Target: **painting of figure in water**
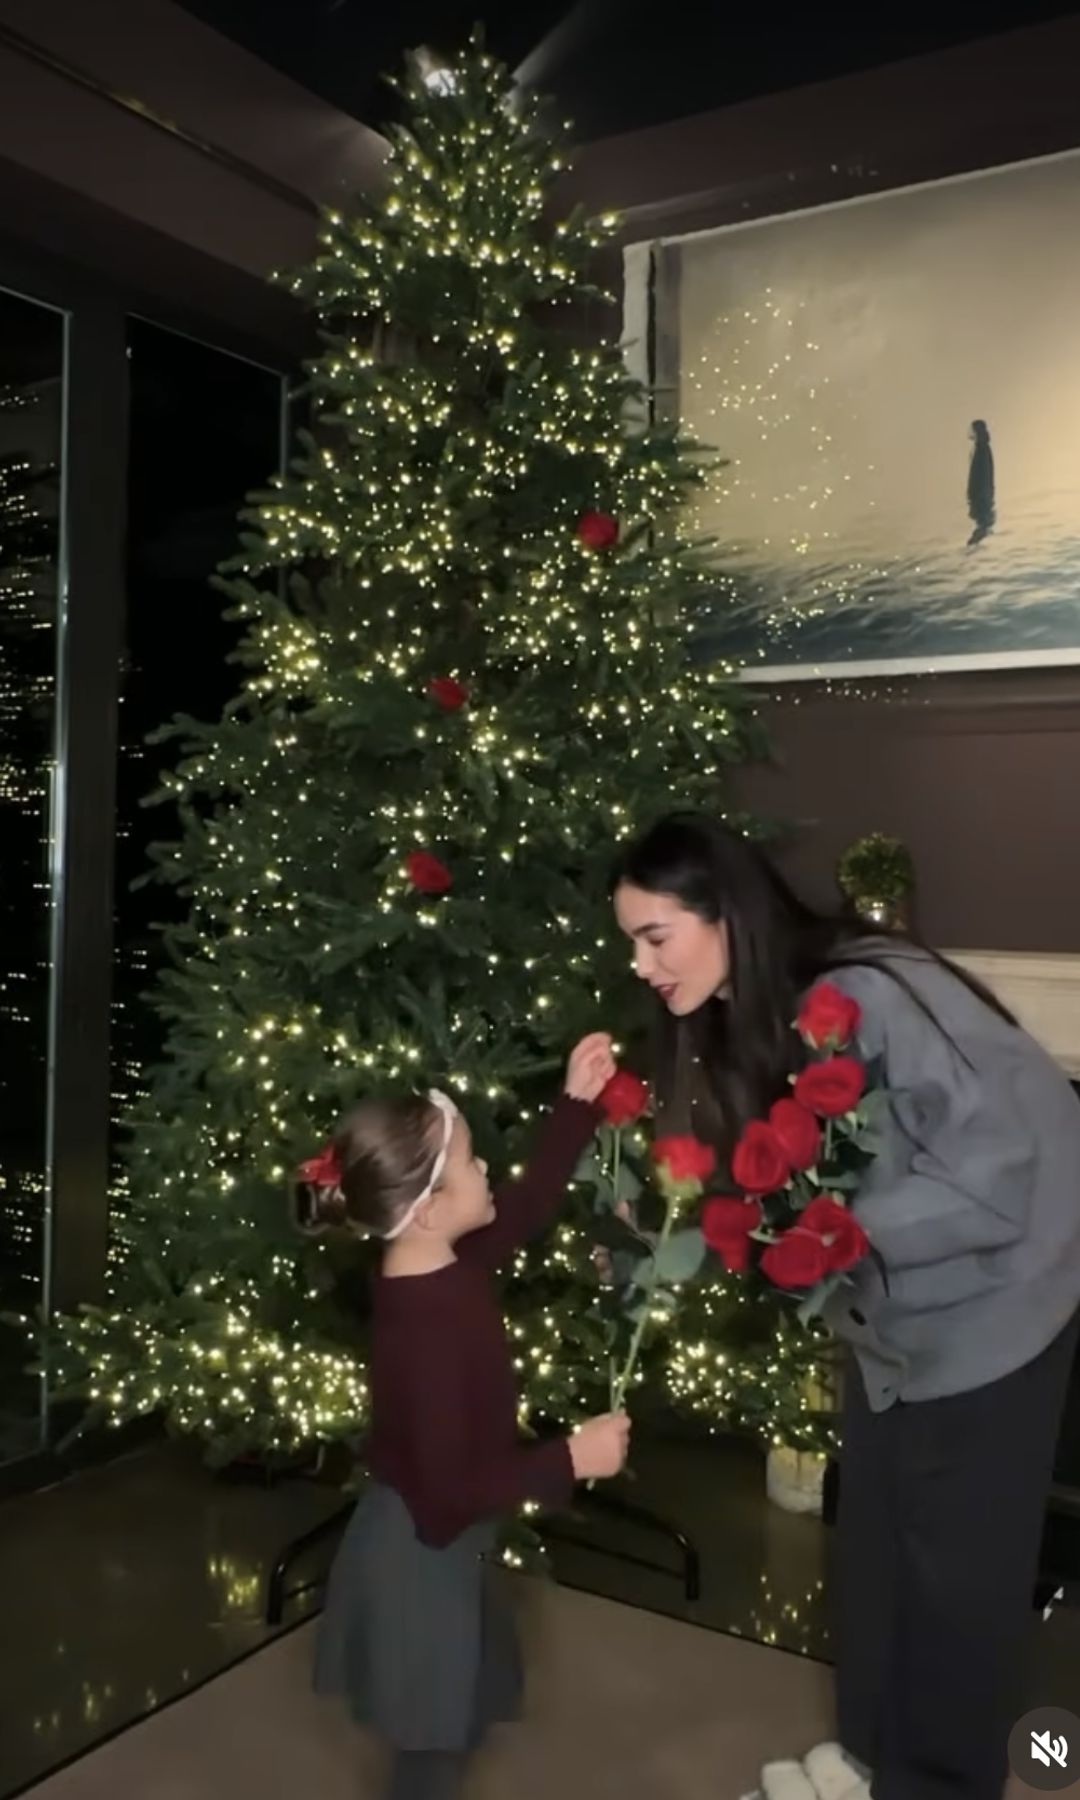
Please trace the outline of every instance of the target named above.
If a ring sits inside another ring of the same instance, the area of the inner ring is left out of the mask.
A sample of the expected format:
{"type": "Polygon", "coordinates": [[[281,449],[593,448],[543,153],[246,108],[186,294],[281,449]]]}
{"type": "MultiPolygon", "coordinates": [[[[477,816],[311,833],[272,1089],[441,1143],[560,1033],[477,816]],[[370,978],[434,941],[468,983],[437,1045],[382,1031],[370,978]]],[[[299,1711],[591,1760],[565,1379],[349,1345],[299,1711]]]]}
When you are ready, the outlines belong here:
{"type": "Polygon", "coordinates": [[[656,318],[661,377],[682,420],[717,458],[692,511],[716,573],[703,598],[703,654],[739,659],[750,676],[775,679],[1080,662],[1080,168],[1080,152],[656,245],[656,318]]]}
{"type": "Polygon", "coordinates": [[[983,541],[992,531],[996,522],[994,460],[988,425],[981,419],[972,422],[971,432],[973,441],[968,480],[968,515],[974,527],[969,541],[969,548],[983,541]]]}

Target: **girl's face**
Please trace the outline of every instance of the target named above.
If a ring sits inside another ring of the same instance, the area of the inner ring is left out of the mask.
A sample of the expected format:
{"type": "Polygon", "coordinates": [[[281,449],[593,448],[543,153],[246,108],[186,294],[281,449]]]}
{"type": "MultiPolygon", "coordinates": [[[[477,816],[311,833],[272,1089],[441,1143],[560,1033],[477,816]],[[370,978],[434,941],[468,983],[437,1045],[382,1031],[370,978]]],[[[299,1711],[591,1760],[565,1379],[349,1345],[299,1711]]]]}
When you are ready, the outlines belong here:
{"type": "Polygon", "coordinates": [[[442,1179],[426,1210],[431,1224],[450,1242],[492,1222],[495,1216],[486,1162],[474,1155],[470,1129],[459,1113],[454,1122],[442,1179]]]}
{"type": "Polygon", "coordinates": [[[616,890],[614,902],[618,925],[634,946],[634,968],[640,979],[647,981],[672,1014],[685,1017],[730,988],[730,937],[726,922],[709,923],[671,895],[649,892],[624,882],[616,890]]]}

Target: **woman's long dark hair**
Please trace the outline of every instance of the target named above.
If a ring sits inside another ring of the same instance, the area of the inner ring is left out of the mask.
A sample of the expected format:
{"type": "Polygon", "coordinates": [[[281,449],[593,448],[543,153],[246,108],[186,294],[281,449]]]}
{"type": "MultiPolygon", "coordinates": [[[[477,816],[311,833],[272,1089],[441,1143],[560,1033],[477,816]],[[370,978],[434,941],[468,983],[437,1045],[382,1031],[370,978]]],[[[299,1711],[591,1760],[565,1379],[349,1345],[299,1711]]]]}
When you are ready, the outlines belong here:
{"type": "Polygon", "coordinates": [[[660,1007],[654,1075],[658,1112],[668,1130],[692,1130],[727,1158],[745,1123],[766,1113],[800,1063],[800,1046],[793,1025],[802,993],[828,970],[846,962],[879,967],[907,991],[925,1013],[928,1007],[904,979],[900,966],[905,952],[920,958],[931,956],[1010,1024],[1013,1018],[978,982],[914,940],[899,935],[874,939],[856,918],[818,913],[801,901],[756,845],[709,815],[687,812],[668,815],[622,850],[612,872],[611,891],[627,883],[650,893],[669,895],[705,922],[727,926],[731,967],[730,993],[681,1018],[660,1007]]]}

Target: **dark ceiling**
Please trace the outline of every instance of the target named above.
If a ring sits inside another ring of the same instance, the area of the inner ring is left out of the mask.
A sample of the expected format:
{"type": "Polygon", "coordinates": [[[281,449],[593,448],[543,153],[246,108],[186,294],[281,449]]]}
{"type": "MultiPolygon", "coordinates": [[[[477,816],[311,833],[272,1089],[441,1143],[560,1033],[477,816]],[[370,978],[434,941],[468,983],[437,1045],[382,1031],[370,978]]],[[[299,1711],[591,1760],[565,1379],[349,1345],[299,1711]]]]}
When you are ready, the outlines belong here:
{"type": "Polygon", "coordinates": [[[1078,5],[1033,0],[989,0],[977,7],[946,0],[936,7],[864,6],[845,16],[842,10],[802,6],[788,15],[776,5],[727,7],[708,0],[520,0],[478,0],[462,5],[449,0],[397,0],[378,8],[366,0],[181,0],[188,10],[336,106],[378,128],[393,117],[394,100],[379,77],[398,68],[403,50],[424,43],[451,52],[468,36],[479,11],[484,17],[489,45],[515,70],[524,63],[529,82],[551,94],[585,140],[634,129],[1074,12],[1078,5]]]}

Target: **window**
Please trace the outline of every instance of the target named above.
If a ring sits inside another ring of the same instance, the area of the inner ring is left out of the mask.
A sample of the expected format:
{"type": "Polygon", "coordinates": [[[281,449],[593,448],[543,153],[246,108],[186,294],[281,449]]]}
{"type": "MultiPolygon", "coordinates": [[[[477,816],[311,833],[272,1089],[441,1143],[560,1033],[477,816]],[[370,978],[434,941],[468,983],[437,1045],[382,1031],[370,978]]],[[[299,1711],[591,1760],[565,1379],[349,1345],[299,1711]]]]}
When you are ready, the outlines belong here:
{"type": "MultiPolygon", "coordinates": [[[[159,1025],[144,997],[161,955],[156,927],[187,907],[163,886],[131,888],[147,868],[149,843],[170,836],[174,821],[167,807],[147,809],[140,804],[174,756],[173,748],[147,746],[146,737],[179,712],[215,719],[239,686],[239,672],[228,660],[240,632],[223,617],[225,601],[209,583],[216,567],[239,549],[237,517],[246,497],[280,469],[283,455],[284,385],[280,374],[138,319],[129,325],[130,397],[126,651],[122,685],[118,777],[115,956],[112,1033],[113,1119],[117,1128],[161,1048],[159,1025]]],[[[112,1208],[114,1228],[123,1213],[122,1137],[114,1131],[112,1208]]]]}
{"type": "MultiPolygon", "coordinates": [[[[0,1315],[33,1315],[45,1299],[48,1246],[48,1080],[52,958],[51,818],[56,712],[57,628],[61,562],[61,512],[66,323],[61,313],[8,293],[0,293],[0,848],[3,876],[0,886],[0,1315]]],[[[41,1443],[40,1383],[26,1372],[27,1348],[24,1334],[0,1324],[0,1463],[25,1454],[41,1443]]]]}

